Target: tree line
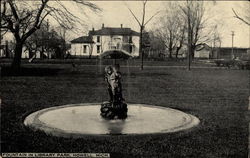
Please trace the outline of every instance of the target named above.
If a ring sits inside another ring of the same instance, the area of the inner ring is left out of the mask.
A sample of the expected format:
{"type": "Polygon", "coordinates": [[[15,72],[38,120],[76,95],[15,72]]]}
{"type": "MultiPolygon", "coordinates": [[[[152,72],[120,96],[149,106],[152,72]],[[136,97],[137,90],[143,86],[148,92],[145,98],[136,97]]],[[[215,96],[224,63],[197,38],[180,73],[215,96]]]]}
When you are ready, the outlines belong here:
{"type": "MultiPolygon", "coordinates": [[[[15,40],[14,57],[11,67],[12,67],[13,71],[19,71],[21,63],[21,57],[23,50],[23,46],[29,44],[26,40],[32,36],[37,30],[41,29],[45,19],[49,17],[55,20],[61,26],[67,29],[71,29],[71,30],[75,28],[76,24],[83,24],[82,19],[71,13],[68,7],[61,1],[42,0],[34,1],[29,1],[21,0],[17,1],[13,0],[3,0],[0,4],[1,12],[0,16],[1,22],[0,24],[1,32],[11,32],[13,35],[15,40]]],[[[77,7],[81,7],[81,11],[85,14],[84,12],[86,8],[92,10],[90,11],[96,12],[102,10],[97,6],[91,2],[80,0],[71,0],[77,7]]],[[[37,42],[36,45],[40,45],[37,42]]]]}
{"type": "MultiPolygon", "coordinates": [[[[73,30],[78,28],[74,27],[78,24],[84,25],[83,20],[73,14],[65,4],[61,1],[42,0],[34,1],[29,1],[21,0],[17,1],[13,0],[3,0],[0,4],[1,12],[0,17],[1,21],[0,25],[1,31],[1,36],[7,32],[11,32],[13,35],[15,40],[14,57],[12,64],[13,71],[20,69],[21,61],[21,56],[24,46],[32,54],[38,50],[41,52],[41,58],[45,52],[50,51],[66,50],[65,39],[65,30],[73,30]],[[48,30],[45,21],[48,17],[54,19],[64,31],[58,33],[57,31],[52,30],[48,30]],[[49,43],[47,40],[51,39],[49,43]]],[[[221,38],[217,28],[218,28],[217,24],[210,25],[209,18],[205,16],[206,8],[203,1],[192,1],[188,0],[179,2],[170,2],[165,3],[164,10],[156,12],[153,16],[146,18],[146,14],[147,0],[143,0],[142,3],[142,18],[141,22],[138,18],[128,6],[129,11],[137,22],[140,28],[140,40],[139,53],[142,60],[141,68],[143,69],[143,59],[145,48],[148,44],[144,44],[145,38],[149,38],[151,49],[166,49],[168,52],[168,57],[173,59],[173,53],[177,59],[180,50],[185,46],[187,46],[187,57],[189,60],[189,65],[194,55],[194,51],[199,44],[212,41],[214,45],[221,42],[221,38]],[[148,32],[149,37],[144,37],[146,26],[152,19],[157,17],[157,19],[153,29],[148,32]]],[[[85,10],[88,9],[94,12],[101,11],[101,8],[88,1],[80,0],[71,0],[75,5],[82,8],[81,10],[86,16],[85,10]]],[[[249,26],[249,14],[241,15],[235,10],[232,9],[235,17],[249,26]]],[[[245,12],[249,11],[249,7],[245,12]]]]}

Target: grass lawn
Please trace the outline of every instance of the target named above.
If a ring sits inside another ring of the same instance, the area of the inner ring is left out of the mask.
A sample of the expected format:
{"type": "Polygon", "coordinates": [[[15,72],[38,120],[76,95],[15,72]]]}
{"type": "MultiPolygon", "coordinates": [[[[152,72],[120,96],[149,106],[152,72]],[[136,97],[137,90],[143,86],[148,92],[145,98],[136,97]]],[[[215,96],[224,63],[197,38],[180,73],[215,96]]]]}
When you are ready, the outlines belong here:
{"type": "MultiPolygon", "coordinates": [[[[1,97],[2,101],[1,110],[1,152],[8,152],[106,152],[111,153],[111,157],[122,157],[126,158],[135,157],[206,157],[210,158],[229,157],[245,158],[248,154],[248,116],[249,76],[249,71],[243,70],[217,69],[193,69],[189,71],[179,68],[163,68],[147,67],[143,72],[136,68],[122,68],[123,78],[124,97],[128,103],[143,103],[168,107],[175,108],[194,115],[198,117],[201,121],[199,126],[188,131],[169,134],[146,135],[130,136],[114,136],[100,137],[90,136],[79,139],[59,138],[47,135],[39,131],[34,132],[23,125],[24,118],[29,114],[35,111],[48,107],[57,106],[66,104],[92,102],[101,102],[108,99],[108,94],[106,89],[106,85],[103,79],[102,68],[97,66],[80,66],[74,69],[69,65],[48,65],[47,67],[53,68],[53,74],[37,73],[36,76],[27,75],[21,76],[1,76],[1,97]]],[[[42,71],[45,69],[39,69],[38,71],[42,71]]]]}

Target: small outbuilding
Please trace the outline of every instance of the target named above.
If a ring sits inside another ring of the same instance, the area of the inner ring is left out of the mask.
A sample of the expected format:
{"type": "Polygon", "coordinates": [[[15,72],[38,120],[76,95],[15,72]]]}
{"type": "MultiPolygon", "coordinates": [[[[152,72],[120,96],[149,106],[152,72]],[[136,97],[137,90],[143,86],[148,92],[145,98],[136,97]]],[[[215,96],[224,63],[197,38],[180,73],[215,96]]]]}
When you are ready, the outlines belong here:
{"type": "Polygon", "coordinates": [[[206,44],[204,43],[197,45],[194,53],[194,58],[196,58],[209,59],[211,57],[212,53],[212,48],[206,44]]]}

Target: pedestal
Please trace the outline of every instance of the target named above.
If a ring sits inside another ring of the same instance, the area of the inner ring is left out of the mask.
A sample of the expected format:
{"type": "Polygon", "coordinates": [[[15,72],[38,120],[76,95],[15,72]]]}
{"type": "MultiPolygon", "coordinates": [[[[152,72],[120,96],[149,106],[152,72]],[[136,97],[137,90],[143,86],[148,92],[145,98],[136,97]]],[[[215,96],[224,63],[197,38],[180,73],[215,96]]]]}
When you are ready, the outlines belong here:
{"type": "Polygon", "coordinates": [[[126,119],[127,115],[127,110],[128,112],[127,105],[127,104],[123,102],[118,103],[104,102],[101,105],[101,110],[100,108],[101,114],[100,114],[103,118],[108,119],[126,119]]]}

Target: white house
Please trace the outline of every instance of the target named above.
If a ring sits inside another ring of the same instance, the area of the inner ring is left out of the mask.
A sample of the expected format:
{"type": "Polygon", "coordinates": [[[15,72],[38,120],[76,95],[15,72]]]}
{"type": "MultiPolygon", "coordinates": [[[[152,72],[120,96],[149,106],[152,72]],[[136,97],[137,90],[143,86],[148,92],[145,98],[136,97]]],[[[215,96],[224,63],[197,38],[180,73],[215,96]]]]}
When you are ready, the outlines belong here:
{"type": "Polygon", "coordinates": [[[125,54],[132,57],[136,57],[139,56],[139,33],[134,31],[129,28],[123,28],[122,25],[118,28],[110,27],[104,27],[104,23],[101,29],[97,30],[92,29],[89,33],[88,36],[82,36],[71,41],[71,47],[70,54],[73,56],[81,57],[87,56],[85,57],[92,56],[104,56],[105,54],[109,55],[116,53],[120,53],[125,54]]]}

